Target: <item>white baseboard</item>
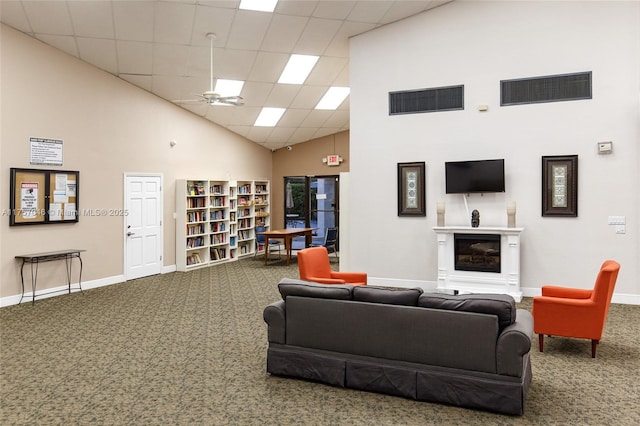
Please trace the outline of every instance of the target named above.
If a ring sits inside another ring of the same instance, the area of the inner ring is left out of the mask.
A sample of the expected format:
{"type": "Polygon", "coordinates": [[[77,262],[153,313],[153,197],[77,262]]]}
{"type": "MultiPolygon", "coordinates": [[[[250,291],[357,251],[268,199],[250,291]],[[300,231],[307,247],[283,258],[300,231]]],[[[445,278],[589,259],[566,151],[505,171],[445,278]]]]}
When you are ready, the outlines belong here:
{"type": "MultiPolygon", "coordinates": [[[[115,276],[88,281],[82,281],[82,289],[87,290],[125,282],[125,278],[124,275],[119,275],[115,276]]],[[[41,300],[47,298],[68,294],[68,285],[64,284],[56,287],[44,289],[40,291],[36,291],[36,300],[41,300]]],[[[0,298],[0,308],[9,306],[20,304],[21,294],[14,295],[0,298]]],[[[161,274],[171,273],[177,270],[176,265],[162,266],[161,274]]],[[[23,304],[32,301],[32,292],[25,292],[22,301],[23,304]]],[[[80,291],[77,282],[71,284],[71,293],[80,291]]]]}

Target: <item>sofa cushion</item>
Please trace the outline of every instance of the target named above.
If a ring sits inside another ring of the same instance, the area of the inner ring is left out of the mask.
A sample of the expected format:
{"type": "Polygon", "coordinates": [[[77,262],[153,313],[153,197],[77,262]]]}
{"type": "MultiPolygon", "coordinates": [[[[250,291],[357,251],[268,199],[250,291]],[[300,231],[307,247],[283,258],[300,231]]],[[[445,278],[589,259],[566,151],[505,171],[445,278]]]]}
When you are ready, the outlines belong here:
{"type": "Polygon", "coordinates": [[[353,286],[349,284],[323,284],[310,282],[302,280],[287,278],[283,278],[278,285],[278,289],[284,301],[287,296],[294,296],[329,299],[351,300],[353,286]]]}
{"type": "Polygon", "coordinates": [[[388,304],[399,305],[416,306],[419,296],[424,292],[419,288],[399,288],[372,286],[355,286],[352,292],[354,301],[357,301],[388,304]]]}
{"type": "Polygon", "coordinates": [[[501,330],[515,321],[516,315],[516,310],[515,301],[512,296],[505,294],[479,294],[451,295],[440,293],[424,293],[419,297],[418,306],[430,308],[471,312],[496,315],[498,318],[499,329],[501,330]]]}

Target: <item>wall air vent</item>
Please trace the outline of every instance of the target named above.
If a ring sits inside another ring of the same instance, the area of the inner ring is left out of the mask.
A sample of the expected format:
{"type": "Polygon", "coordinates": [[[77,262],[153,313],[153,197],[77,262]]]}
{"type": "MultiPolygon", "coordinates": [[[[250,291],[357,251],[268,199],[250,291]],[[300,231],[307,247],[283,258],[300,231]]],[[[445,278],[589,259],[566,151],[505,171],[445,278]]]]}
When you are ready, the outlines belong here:
{"type": "Polygon", "coordinates": [[[583,72],[580,73],[527,78],[501,81],[501,106],[575,100],[588,99],[592,98],[592,72],[583,72]]]}
{"type": "Polygon", "coordinates": [[[460,110],[464,110],[464,85],[454,86],[407,91],[389,92],[389,115],[393,115],[442,111],[460,110]]]}

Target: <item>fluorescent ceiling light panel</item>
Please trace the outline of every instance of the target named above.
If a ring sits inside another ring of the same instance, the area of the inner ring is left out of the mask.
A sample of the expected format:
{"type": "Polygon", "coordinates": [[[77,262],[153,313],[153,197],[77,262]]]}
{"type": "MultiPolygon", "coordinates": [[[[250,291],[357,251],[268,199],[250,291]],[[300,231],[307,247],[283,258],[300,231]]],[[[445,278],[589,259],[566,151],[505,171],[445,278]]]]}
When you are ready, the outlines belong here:
{"type": "Polygon", "coordinates": [[[241,0],[239,7],[239,9],[248,10],[267,12],[273,12],[277,4],[278,0],[241,0]]]}
{"type": "Polygon", "coordinates": [[[274,127],[280,119],[285,112],[285,108],[264,107],[255,122],[253,126],[264,127],[274,127]]]}
{"type": "Polygon", "coordinates": [[[293,54],[290,58],[277,83],[286,84],[303,84],[309,74],[315,65],[319,58],[318,56],[293,54]]]}
{"type": "Polygon", "coordinates": [[[327,110],[336,110],[342,103],[350,93],[350,87],[337,87],[333,86],[335,87],[330,87],[323,97],[318,103],[314,109],[327,110]]]}
{"type": "Polygon", "coordinates": [[[214,91],[223,97],[228,96],[239,96],[244,85],[244,81],[233,80],[217,79],[214,91]]]}

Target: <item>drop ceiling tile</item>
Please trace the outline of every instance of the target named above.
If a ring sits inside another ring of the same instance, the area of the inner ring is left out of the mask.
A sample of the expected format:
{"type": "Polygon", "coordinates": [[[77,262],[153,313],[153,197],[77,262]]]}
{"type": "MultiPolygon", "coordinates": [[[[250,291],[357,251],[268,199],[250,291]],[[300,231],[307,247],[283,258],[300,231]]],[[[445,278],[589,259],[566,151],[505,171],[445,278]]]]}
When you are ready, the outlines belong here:
{"type": "Polygon", "coordinates": [[[116,37],[123,40],[138,41],[144,41],[148,42],[153,41],[154,27],[154,2],[144,1],[112,1],[113,8],[114,24],[116,37]]]}
{"type": "Polygon", "coordinates": [[[233,25],[230,32],[226,47],[233,49],[258,50],[264,39],[272,17],[272,14],[261,12],[241,10],[236,12],[233,25]]]}
{"type": "Polygon", "coordinates": [[[302,109],[306,109],[310,110],[313,109],[328,89],[328,86],[305,86],[307,85],[301,87],[298,93],[290,105],[290,108],[302,109]]]}
{"type": "Polygon", "coordinates": [[[289,143],[299,143],[307,141],[313,139],[313,136],[318,129],[316,128],[306,128],[298,127],[289,139],[289,143]]]}
{"type": "Polygon", "coordinates": [[[261,45],[261,49],[270,52],[281,52],[292,53],[296,43],[304,31],[305,26],[308,21],[307,17],[290,16],[278,15],[274,15],[270,26],[261,45]]]}
{"type": "Polygon", "coordinates": [[[324,55],[349,58],[350,37],[367,32],[375,28],[375,24],[352,22],[344,22],[336,34],[336,35],[330,43],[324,53],[324,55]]]}
{"type": "Polygon", "coordinates": [[[178,45],[154,43],[153,56],[153,75],[167,75],[184,76],[186,73],[186,65],[189,51],[189,47],[185,45],[178,45]]]}
{"type": "Polygon", "coordinates": [[[274,12],[278,14],[290,15],[299,16],[309,17],[313,15],[314,10],[318,7],[319,1],[315,0],[309,0],[305,1],[279,1],[274,12]]]}
{"type": "Polygon", "coordinates": [[[305,82],[306,85],[320,85],[331,86],[340,74],[348,64],[348,58],[322,56],[317,63],[305,82]]]}
{"type": "Polygon", "coordinates": [[[242,107],[226,106],[209,106],[205,104],[206,110],[206,117],[217,123],[226,127],[232,123],[237,124],[237,115],[239,113],[235,110],[242,107]]]}
{"type": "Polygon", "coordinates": [[[326,120],[332,115],[333,111],[327,110],[311,110],[310,112],[301,124],[302,127],[315,127],[319,128],[322,127],[326,120]]]}
{"type": "Polygon", "coordinates": [[[161,43],[168,43],[185,45],[190,43],[193,27],[196,6],[191,4],[164,2],[155,2],[155,9],[154,34],[154,41],[161,43]]]}
{"type": "Polygon", "coordinates": [[[240,80],[247,80],[250,73],[257,54],[255,50],[222,49],[218,54],[218,50],[214,50],[214,76],[217,78],[240,80]]]}
{"type": "Polygon", "coordinates": [[[210,46],[210,40],[206,35],[209,33],[215,33],[216,37],[214,41],[214,47],[222,47],[226,46],[234,19],[236,10],[225,8],[216,8],[199,5],[196,9],[196,15],[191,42],[193,45],[206,46],[210,46]]]}
{"type": "Polygon", "coordinates": [[[46,1],[23,1],[22,3],[33,32],[54,35],[73,35],[73,29],[68,11],[66,2],[46,1]]]}
{"type": "Polygon", "coordinates": [[[250,140],[257,141],[261,141],[267,139],[273,131],[274,127],[257,127],[253,126],[249,131],[247,136],[250,140]]]}
{"type": "Polygon", "coordinates": [[[350,72],[349,65],[347,64],[338,76],[337,76],[332,85],[334,86],[343,87],[349,87],[350,85],[350,72]]]}
{"type": "Polygon", "coordinates": [[[197,95],[201,95],[206,91],[210,89],[210,82],[209,78],[203,76],[197,77],[188,76],[182,79],[182,85],[180,89],[180,99],[186,100],[189,99],[198,99],[197,95]]]}
{"type": "Polygon", "coordinates": [[[299,91],[301,86],[299,85],[280,84],[276,84],[270,94],[266,102],[265,106],[274,107],[281,107],[285,108],[289,106],[299,91]]]}
{"type": "MultiPolygon", "coordinates": [[[[188,56],[186,66],[186,75],[191,76],[210,76],[210,61],[211,51],[209,47],[203,46],[197,46],[191,45],[188,50],[188,56]]],[[[216,61],[221,51],[214,48],[214,71],[216,68],[216,61]]]]}
{"type": "Polygon", "coordinates": [[[302,35],[296,44],[294,51],[294,53],[304,54],[319,55],[323,54],[323,53],[338,31],[342,24],[342,21],[313,18],[309,20],[309,21],[302,35]]]}
{"type": "Polygon", "coordinates": [[[53,35],[41,34],[36,34],[36,38],[42,41],[47,44],[65,52],[75,57],[79,57],[78,49],[77,45],[76,40],[73,36],[53,35]]]}
{"type": "Polygon", "coordinates": [[[234,125],[241,126],[246,125],[253,126],[253,125],[261,110],[261,108],[255,107],[249,107],[245,106],[233,107],[215,107],[218,108],[228,108],[232,113],[229,117],[229,125],[234,125]]]}
{"type": "Polygon", "coordinates": [[[118,77],[136,86],[149,92],[151,92],[152,82],[152,76],[136,75],[119,74],[118,77]]]}
{"type": "Polygon", "coordinates": [[[403,18],[417,14],[427,9],[431,1],[427,0],[422,0],[420,1],[395,1],[380,21],[383,25],[403,18]]]}
{"type": "Polygon", "coordinates": [[[111,8],[111,2],[100,1],[98,2],[72,1],[67,2],[75,35],[83,37],[106,38],[114,38],[114,31],[113,14],[111,8]]]}
{"type": "Polygon", "coordinates": [[[268,144],[272,147],[280,148],[286,145],[288,140],[293,134],[295,130],[295,127],[278,126],[274,128],[272,132],[266,140],[268,144]]]}
{"type": "Polygon", "coordinates": [[[283,115],[278,125],[285,127],[298,127],[305,119],[310,112],[310,109],[287,109],[283,115]]]}
{"type": "Polygon", "coordinates": [[[22,32],[28,33],[33,31],[32,30],[21,2],[17,1],[0,1],[0,15],[2,19],[2,22],[22,32]]]}
{"type": "Polygon", "coordinates": [[[319,3],[313,13],[313,17],[328,19],[343,20],[347,18],[353,9],[356,3],[355,1],[337,0],[324,0],[319,3]]]}
{"type": "Polygon", "coordinates": [[[113,74],[117,74],[117,65],[116,44],[114,40],[92,38],[76,37],[80,59],[106,71],[113,74]]]}
{"type": "Polygon", "coordinates": [[[358,2],[352,10],[348,17],[348,21],[353,21],[361,23],[370,23],[374,24],[379,23],[388,11],[394,2],[390,0],[380,0],[374,1],[358,2]]]}
{"type": "Polygon", "coordinates": [[[244,99],[245,107],[262,107],[266,102],[272,90],[273,90],[274,84],[267,83],[263,83],[248,81],[243,87],[241,95],[244,99]]]}
{"type": "Polygon", "coordinates": [[[158,75],[152,75],[152,93],[153,93],[167,100],[174,101],[172,100],[180,99],[180,87],[182,86],[182,82],[183,78],[174,76],[158,75]]]}
{"type": "Polygon", "coordinates": [[[248,135],[251,130],[254,126],[247,126],[231,125],[226,127],[233,132],[248,139],[248,135]]]}
{"type": "Polygon", "coordinates": [[[118,73],[150,75],[152,73],[153,63],[153,47],[151,43],[144,42],[124,41],[117,42],[118,73]]]}
{"type": "Polygon", "coordinates": [[[249,80],[261,82],[269,82],[273,83],[277,82],[291,55],[282,53],[259,52],[248,77],[249,80]]]}
{"type": "Polygon", "coordinates": [[[324,121],[323,126],[328,127],[343,129],[348,129],[349,125],[350,115],[348,110],[337,110],[332,112],[325,122],[324,121]]]}

